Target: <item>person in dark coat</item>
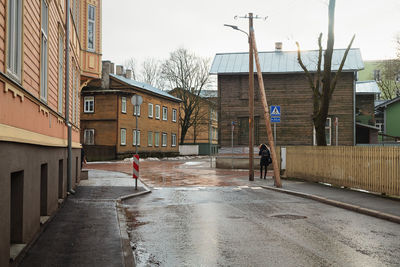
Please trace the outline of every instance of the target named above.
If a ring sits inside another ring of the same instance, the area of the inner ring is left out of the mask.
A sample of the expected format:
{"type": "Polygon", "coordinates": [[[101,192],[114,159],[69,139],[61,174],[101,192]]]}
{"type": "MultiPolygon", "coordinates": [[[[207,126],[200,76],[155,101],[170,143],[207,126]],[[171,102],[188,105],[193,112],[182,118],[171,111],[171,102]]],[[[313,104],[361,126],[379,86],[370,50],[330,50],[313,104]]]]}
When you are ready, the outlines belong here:
{"type": "Polygon", "coordinates": [[[261,156],[260,161],[260,179],[262,179],[263,169],[263,165],[265,168],[264,179],[266,179],[267,169],[268,166],[270,161],[270,153],[269,149],[265,144],[261,144],[259,148],[259,155],[261,156]]]}

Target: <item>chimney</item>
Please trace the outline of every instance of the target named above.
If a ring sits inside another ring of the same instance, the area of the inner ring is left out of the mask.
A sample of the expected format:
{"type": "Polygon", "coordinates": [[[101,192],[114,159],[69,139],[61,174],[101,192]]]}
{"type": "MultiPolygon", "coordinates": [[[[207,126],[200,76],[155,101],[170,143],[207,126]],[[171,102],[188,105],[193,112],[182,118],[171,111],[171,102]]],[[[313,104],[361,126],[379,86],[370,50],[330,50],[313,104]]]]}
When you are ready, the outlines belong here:
{"type": "Polygon", "coordinates": [[[114,63],[111,62],[110,65],[110,73],[113,74],[114,74],[114,63]]]}
{"type": "Polygon", "coordinates": [[[128,79],[132,79],[132,70],[128,69],[127,68],[125,75],[126,78],[128,79]]]}
{"type": "Polygon", "coordinates": [[[282,52],[282,42],[275,42],[275,51],[278,52],[282,52]]]}
{"type": "Polygon", "coordinates": [[[109,75],[111,71],[111,65],[113,66],[114,64],[107,60],[106,61],[102,61],[102,70],[101,87],[103,89],[108,89],[109,87],[110,81],[109,75]]]}
{"type": "Polygon", "coordinates": [[[116,75],[123,76],[124,76],[124,67],[121,65],[117,65],[116,68],[116,75]]]}

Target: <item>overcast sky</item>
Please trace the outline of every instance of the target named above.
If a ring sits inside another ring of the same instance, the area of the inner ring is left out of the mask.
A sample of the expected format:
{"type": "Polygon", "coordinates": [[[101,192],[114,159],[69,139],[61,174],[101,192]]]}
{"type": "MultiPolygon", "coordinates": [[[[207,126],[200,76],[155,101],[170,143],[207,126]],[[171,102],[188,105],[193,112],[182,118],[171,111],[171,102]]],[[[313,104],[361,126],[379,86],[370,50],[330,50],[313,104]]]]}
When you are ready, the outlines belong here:
{"type": "MultiPolygon", "coordinates": [[[[123,64],[126,59],[133,57],[140,63],[145,59],[150,57],[161,59],[167,58],[170,52],[180,47],[186,48],[200,56],[212,59],[216,53],[225,52],[239,52],[248,51],[248,43],[244,34],[223,26],[223,24],[235,24],[248,32],[248,20],[244,19],[234,20],[235,15],[243,16],[249,12],[262,16],[268,16],[267,20],[255,20],[254,24],[258,50],[263,51],[274,50],[274,43],[278,41],[283,42],[283,50],[296,50],[295,41],[299,41],[302,49],[317,49],[317,39],[320,32],[327,33],[327,18],[328,0],[202,0],[198,1],[188,0],[103,0],[102,15],[103,21],[102,26],[103,60],[110,60],[117,64],[123,64]]],[[[396,34],[400,33],[400,0],[336,0],[335,48],[343,48],[347,46],[353,34],[357,34],[353,47],[360,48],[363,60],[393,58],[395,54],[395,46],[394,41],[396,34]]]]}

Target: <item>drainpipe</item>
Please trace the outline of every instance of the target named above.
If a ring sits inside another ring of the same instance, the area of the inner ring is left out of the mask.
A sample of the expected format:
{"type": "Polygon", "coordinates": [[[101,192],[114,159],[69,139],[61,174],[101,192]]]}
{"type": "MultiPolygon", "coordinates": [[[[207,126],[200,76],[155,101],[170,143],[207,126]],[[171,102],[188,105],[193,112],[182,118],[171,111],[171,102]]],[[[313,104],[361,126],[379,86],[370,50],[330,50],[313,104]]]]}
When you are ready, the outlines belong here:
{"type": "Polygon", "coordinates": [[[66,65],[66,80],[65,84],[66,92],[66,122],[68,130],[68,134],[67,165],[67,191],[73,193],[72,186],[72,145],[71,147],[72,141],[72,131],[69,115],[70,108],[69,107],[70,102],[69,95],[69,42],[69,38],[70,32],[69,34],[70,22],[70,0],[67,0],[66,3],[66,41],[65,39],[66,45],[65,44],[66,51],[65,55],[66,61],[65,59],[66,65]]]}
{"type": "Polygon", "coordinates": [[[355,71],[353,75],[354,75],[353,78],[353,146],[357,145],[356,144],[356,88],[357,72],[355,71]]]}

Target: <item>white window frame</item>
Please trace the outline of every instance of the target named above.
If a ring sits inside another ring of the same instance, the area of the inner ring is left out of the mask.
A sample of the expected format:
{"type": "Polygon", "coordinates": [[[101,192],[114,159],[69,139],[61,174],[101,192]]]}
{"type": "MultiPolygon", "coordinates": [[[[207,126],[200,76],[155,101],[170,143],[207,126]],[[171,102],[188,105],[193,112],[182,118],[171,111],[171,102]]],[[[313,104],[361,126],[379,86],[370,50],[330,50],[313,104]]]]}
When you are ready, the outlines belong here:
{"type": "Polygon", "coordinates": [[[122,145],[126,145],[126,130],[125,128],[121,128],[120,131],[120,137],[121,141],[120,144],[122,145]]]}
{"type": "Polygon", "coordinates": [[[80,100],[79,96],[80,80],[80,72],[78,67],[77,65],[76,74],[75,84],[76,88],[75,91],[75,95],[74,95],[76,99],[75,102],[75,123],[77,126],[80,122],[79,118],[80,114],[80,110],[79,106],[80,100]]]}
{"type": "Polygon", "coordinates": [[[168,113],[168,108],[164,106],[163,105],[162,112],[162,120],[167,121],[168,113]]]}
{"type": "Polygon", "coordinates": [[[134,105],[133,115],[136,116],[136,112],[137,106],[138,108],[138,114],[137,115],[140,116],[141,112],[141,105],[134,105]]]}
{"type": "Polygon", "coordinates": [[[132,145],[134,146],[138,145],[136,146],[140,146],[140,130],[133,130],[133,140],[132,145]],[[136,136],[137,138],[137,145],[136,142],[136,136]]]}
{"type": "Polygon", "coordinates": [[[175,122],[177,121],[177,110],[176,109],[172,109],[172,121],[175,122]]]}
{"type": "Polygon", "coordinates": [[[95,46],[96,34],[95,35],[96,29],[96,22],[95,24],[96,18],[96,7],[93,5],[88,4],[88,14],[87,39],[87,46],[88,50],[93,51],[95,50],[95,46]],[[90,13],[92,8],[93,10],[93,18],[94,19],[90,18],[90,13]],[[92,35],[90,35],[91,25],[93,29],[92,35]],[[90,38],[92,38],[92,42],[91,43],[90,38]]]}
{"type": "MultiPolygon", "coordinates": [[[[328,117],[326,120],[327,123],[325,125],[325,131],[328,130],[329,130],[329,138],[327,144],[327,146],[331,146],[332,142],[332,119],[328,117]]],[[[313,129],[313,145],[315,146],[317,145],[316,136],[316,131],[314,126],[313,129]]]]}
{"type": "Polygon", "coordinates": [[[41,0],[41,43],[40,66],[40,96],[41,100],[47,103],[48,93],[48,30],[49,26],[48,13],[49,8],[46,0],[41,0]]]}
{"type": "Polygon", "coordinates": [[[167,145],[167,133],[162,133],[161,141],[162,143],[162,147],[166,147],[167,145]]]}
{"type": "Polygon", "coordinates": [[[94,145],[94,131],[96,130],[92,129],[85,129],[84,132],[84,144],[87,145],[94,145]]]}
{"type": "Polygon", "coordinates": [[[160,139],[160,133],[158,132],[154,132],[154,145],[155,147],[159,147],[160,139]]]}
{"type": "Polygon", "coordinates": [[[148,103],[148,116],[149,118],[153,118],[153,104],[152,103],[148,103]]]}
{"type": "Polygon", "coordinates": [[[176,147],[176,134],[171,134],[171,145],[172,147],[176,147]]]}
{"type": "Polygon", "coordinates": [[[121,112],[126,114],[126,108],[127,106],[126,97],[122,97],[121,100],[121,112]]]}
{"type": "Polygon", "coordinates": [[[155,105],[155,119],[160,119],[160,105],[155,105]]]}
{"type": "Polygon", "coordinates": [[[6,63],[7,73],[15,79],[20,82],[21,81],[22,65],[22,16],[23,0],[9,0],[7,4],[8,5],[7,16],[7,65],[6,63]]]}
{"type": "Polygon", "coordinates": [[[64,82],[63,78],[64,70],[64,36],[61,29],[59,29],[58,46],[59,44],[58,51],[58,111],[61,115],[63,112],[63,92],[64,82]]]}
{"type": "Polygon", "coordinates": [[[152,147],[153,145],[153,133],[152,131],[148,131],[147,141],[148,141],[147,143],[149,147],[152,147]]]}
{"type": "Polygon", "coordinates": [[[73,63],[72,66],[72,123],[75,123],[75,104],[76,106],[75,97],[75,85],[76,83],[75,78],[76,80],[75,72],[75,68],[73,63]]]}
{"type": "Polygon", "coordinates": [[[84,113],[94,113],[94,96],[85,96],[84,99],[84,113]],[[92,106],[91,104],[92,102],[92,106]]]}

